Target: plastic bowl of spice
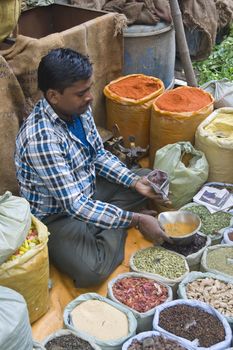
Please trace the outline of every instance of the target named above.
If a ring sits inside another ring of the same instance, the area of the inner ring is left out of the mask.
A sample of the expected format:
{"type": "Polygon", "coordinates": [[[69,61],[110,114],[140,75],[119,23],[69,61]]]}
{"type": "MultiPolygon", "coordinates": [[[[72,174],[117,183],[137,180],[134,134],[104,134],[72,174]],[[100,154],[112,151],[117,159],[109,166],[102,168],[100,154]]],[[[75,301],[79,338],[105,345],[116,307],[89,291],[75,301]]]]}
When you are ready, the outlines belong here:
{"type": "Polygon", "coordinates": [[[159,214],[158,219],[160,225],[164,230],[167,235],[173,240],[175,244],[183,245],[184,244],[190,243],[194,240],[195,234],[201,227],[201,221],[200,217],[196,214],[189,211],[169,211],[167,212],[163,212],[159,214]]]}

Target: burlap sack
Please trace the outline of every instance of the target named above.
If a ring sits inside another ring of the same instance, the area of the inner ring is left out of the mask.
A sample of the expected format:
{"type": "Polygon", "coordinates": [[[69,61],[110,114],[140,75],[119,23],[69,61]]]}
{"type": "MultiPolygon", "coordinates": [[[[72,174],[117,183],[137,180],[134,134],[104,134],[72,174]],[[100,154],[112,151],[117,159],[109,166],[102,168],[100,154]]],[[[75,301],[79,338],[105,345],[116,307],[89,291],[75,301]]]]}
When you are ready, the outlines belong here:
{"type": "Polygon", "coordinates": [[[17,78],[21,86],[26,99],[26,106],[29,113],[35,103],[41,96],[37,86],[37,69],[41,58],[45,55],[52,49],[62,47],[67,47],[88,55],[93,63],[93,73],[94,85],[92,90],[94,97],[93,110],[96,123],[101,126],[105,126],[105,110],[103,93],[102,93],[104,86],[112,80],[120,75],[122,70],[122,61],[123,43],[120,23],[125,24],[121,20],[121,15],[110,13],[58,33],[56,33],[37,39],[32,38],[21,35],[18,36],[15,44],[9,49],[0,52],[8,62],[17,78]],[[118,35],[116,32],[116,27],[118,30],[118,35]],[[111,44],[111,50],[108,49],[111,44]]]}
{"type": "Polygon", "coordinates": [[[105,5],[106,1],[107,0],[71,0],[71,4],[80,7],[92,9],[101,10],[104,5],[105,5]]]}
{"type": "Polygon", "coordinates": [[[1,91],[0,108],[0,195],[4,193],[6,190],[10,190],[14,194],[18,195],[18,189],[16,180],[13,156],[15,148],[15,138],[24,115],[24,111],[25,99],[21,88],[11,68],[2,56],[0,56],[0,87],[1,91]]]}
{"type": "Polygon", "coordinates": [[[15,27],[16,27],[21,10],[21,0],[1,0],[0,3],[0,42],[2,42],[5,38],[11,34],[15,27]]]}
{"type": "Polygon", "coordinates": [[[42,316],[48,310],[49,302],[48,284],[49,274],[49,267],[47,243],[48,239],[48,231],[45,225],[33,216],[32,215],[32,220],[37,230],[40,243],[23,255],[11,261],[7,261],[0,266],[0,285],[13,289],[22,294],[26,301],[29,312],[30,322],[32,323],[42,316]]]}

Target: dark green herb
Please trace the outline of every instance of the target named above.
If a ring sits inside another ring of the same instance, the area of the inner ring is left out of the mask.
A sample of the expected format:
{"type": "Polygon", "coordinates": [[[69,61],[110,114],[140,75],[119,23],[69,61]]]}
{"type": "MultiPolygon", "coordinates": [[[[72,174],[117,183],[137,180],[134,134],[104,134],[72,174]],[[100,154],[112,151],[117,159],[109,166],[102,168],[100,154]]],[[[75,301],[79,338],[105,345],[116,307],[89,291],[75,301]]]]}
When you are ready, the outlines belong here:
{"type": "Polygon", "coordinates": [[[193,63],[194,68],[197,70],[197,74],[199,83],[201,85],[211,80],[219,80],[225,78],[232,80],[233,74],[233,49],[232,51],[233,43],[233,26],[230,31],[229,36],[218,45],[215,46],[212,52],[208,58],[204,61],[198,62],[193,63]]]}
{"type": "Polygon", "coordinates": [[[184,210],[188,210],[191,211],[196,214],[200,217],[202,223],[200,231],[205,234],[208,235],[216,235],[221,229],[229,226],[232,218],[232,216],[230,213],[222,212],[218,212],[211,214],[206,207],[205,207],[201,205],[195,205],[188,207],[184,208],[184,210]]]}

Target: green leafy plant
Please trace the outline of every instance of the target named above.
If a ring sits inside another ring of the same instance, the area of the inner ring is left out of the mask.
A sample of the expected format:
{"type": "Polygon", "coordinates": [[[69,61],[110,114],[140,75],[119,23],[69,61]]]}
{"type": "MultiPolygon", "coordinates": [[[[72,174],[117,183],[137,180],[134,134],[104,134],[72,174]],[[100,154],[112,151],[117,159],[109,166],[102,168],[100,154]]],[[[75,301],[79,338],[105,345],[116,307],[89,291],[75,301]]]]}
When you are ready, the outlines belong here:
{"type": "Polygon", "coordinates": [[[199,85],[201,85],[208,81],[213,80],[219,80],[223,78],[228,78],[229,80],[233,80],[233,26],[232,26],[229,34],[226,39],[219,44],[215,46],[212,52],[208,58],[204,61],[198,62],[193,63],[193,66],[196,72],[198,80],[199,85]]]}

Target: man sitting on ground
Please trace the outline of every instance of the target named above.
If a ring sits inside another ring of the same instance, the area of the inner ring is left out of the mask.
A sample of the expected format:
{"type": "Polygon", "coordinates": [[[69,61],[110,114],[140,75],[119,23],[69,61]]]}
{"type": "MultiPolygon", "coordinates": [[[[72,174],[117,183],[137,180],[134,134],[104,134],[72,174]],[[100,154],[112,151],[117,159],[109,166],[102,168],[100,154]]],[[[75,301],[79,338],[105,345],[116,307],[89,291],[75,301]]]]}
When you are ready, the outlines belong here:
{"type": "Polygon", "coordinates": [[[102,282],[120,264],[124,256],[124,246],[126,235],[126,230],[130,227],[137,227],[146,238],[153,241],[161,237],[167,239],[157,220],[152,216],[135,212],[145,205],[146,198],[162,199],[152,191],[144,176],[149,170],[141,169],[135,173],[131,171],[115,156],[104,149],[103,144],[95,125],[90,105],[93,98],[91,93],[92,79],[92,65],[87,57],[70,49],[56,49],[51,51],[41,60],[38,70],[38,85],[44,96],[35,106],[32,112],[21,127],[17,137],[16,144],[15,161],[19,186],[21,195],[29,201],[32,213],[47,225],[50,233],[48,246],[50,258],[55,266],[73,278],[77,287],[87,287],[102,282]]]}

